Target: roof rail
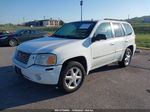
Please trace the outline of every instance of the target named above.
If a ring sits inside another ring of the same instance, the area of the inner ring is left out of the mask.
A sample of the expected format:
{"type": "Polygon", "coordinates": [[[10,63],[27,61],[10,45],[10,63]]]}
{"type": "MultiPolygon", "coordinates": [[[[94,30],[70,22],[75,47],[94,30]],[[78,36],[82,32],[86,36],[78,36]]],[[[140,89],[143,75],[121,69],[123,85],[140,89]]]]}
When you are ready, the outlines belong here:
{"type": "Polygon", "coordinates": [[[108,20],[117,21],[124,21],[125,23],[125,20],[113,19],[109,18],[105,18],[104,20],[108,20]]]}

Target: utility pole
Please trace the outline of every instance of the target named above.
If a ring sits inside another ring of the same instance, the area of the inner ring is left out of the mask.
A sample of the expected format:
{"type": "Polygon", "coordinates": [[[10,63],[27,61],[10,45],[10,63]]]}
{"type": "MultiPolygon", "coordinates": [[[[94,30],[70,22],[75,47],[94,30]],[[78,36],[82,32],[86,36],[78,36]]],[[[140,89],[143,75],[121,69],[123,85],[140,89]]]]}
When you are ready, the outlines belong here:
{"type": "Polygon", "coordinates": [[[130,15],[128,13],[128,21],[130,19],[130,15]]]}
{"type": "Polygon", "coordinates": [[[83,0],[80,1],[81,11],[81,22],[83,18],[82,16],[83,16],[82,13],[82,12],[83,0]]]}
{"type": "Polygon", "coordinates": [[[43,17],[45,21],[45,16],[43,16],[43,17]]]}

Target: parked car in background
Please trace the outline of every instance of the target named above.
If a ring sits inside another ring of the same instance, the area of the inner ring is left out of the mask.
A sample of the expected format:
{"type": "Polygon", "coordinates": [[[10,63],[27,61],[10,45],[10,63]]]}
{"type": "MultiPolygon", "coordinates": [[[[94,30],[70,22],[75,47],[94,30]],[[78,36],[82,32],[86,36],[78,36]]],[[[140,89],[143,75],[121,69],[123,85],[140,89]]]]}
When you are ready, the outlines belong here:
{"type": "Polygon", "coordinates": [[[6,30],[5,30],[0,30],[0,35],[9,34],[14,33],[6,30]]]}
{"type": "Polygon", "coordinates": [[[47,37],[26,42],[22,44],[17,47],[12,60],[15,69],[17,73],[22,74],[26,78],[32,81],[43,84],[50,84],[57,85],[61,88],[67,92],[71,92],[75,91],[80,88],[84,80],[84,78],[90,71],[113,62],[118,62],[120,66],[125,67],[129,65],[131,61],[131,59],[134,54],[136,48],[134,31],[131,25],[125,21],[109,20],[101,20],[99,21],[84,21],[74,22],[66,24],[50,37],[47,37]]]}
{"type": "Polygon", "coordinates": [[[0,45],[9,45],[13,47],[18,45],[23,42],[34,39],[40,38],[46,36],[44,35],[48,35],[47,34],[39,30],[31,29],[21,29],[23,30],[19,30],[11,34],[6,34],[0,35],[0,45]]]}

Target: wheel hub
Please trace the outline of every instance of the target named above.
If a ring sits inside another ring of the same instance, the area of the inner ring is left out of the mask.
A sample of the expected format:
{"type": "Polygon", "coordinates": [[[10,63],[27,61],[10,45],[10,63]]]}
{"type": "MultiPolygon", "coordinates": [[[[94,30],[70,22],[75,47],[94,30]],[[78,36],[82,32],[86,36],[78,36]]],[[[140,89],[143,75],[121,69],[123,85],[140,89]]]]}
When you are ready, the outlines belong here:
{"type": "Polygon", "coordinates": [[[76,67],[74,67],[70,69],[67,74],[65,79],[66,83],[66,86],[71,89],[73,89],[77,87],[80,83],[82,78],[82,73],[80,69],[76,67]]]}

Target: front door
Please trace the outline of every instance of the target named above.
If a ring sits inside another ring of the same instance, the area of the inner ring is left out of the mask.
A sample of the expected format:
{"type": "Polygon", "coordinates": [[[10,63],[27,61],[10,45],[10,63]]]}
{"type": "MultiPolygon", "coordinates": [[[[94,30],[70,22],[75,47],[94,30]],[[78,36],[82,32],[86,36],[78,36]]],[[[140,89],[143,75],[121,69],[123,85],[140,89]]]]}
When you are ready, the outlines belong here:
{"type": "Polygon", "coordinates": [[[115,58],[115,43],[114,36],[113,36],[111,24],[108,22],[100,24],[95,33],[93,39],[96,35],[101,34],[105,35],[107,39],[106,40],[102,40],[93,42],[91,46],[92,52],[92,59],[93,61],[92,66],[93,70],[95,68],[97,68],[106,64],[113,62],[115,58]]]}

